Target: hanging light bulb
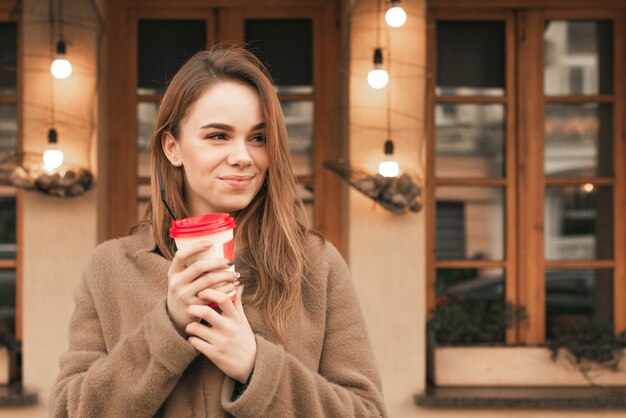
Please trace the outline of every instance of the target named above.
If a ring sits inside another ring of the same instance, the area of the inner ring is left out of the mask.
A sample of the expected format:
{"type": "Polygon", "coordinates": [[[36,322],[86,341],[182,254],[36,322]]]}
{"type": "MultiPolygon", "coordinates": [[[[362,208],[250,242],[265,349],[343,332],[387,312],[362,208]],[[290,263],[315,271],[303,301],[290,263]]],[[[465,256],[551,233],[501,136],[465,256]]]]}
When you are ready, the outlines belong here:
{"type": "Polygon", "coordinates": [[[62,165],[64,158],[63,152],[57,148],[57,131],[53,128],[51,128],[48,133],[48,149],[44,152],[43,156],[43,160],[44,168],[48,171],[53,171],[62,165]]]}
{"type": "Polygon", "coordinates": [[[64,41],[59,40],[57,44],[56,52],[57,56],[51,65],[51,72],[55,78],[60,79],[65,79],[71,75],[72,71],[72,66],[70,62],[65,58],[66,48],[64,41]]]}
{"type": "Polygon", "coordinates": [[[396,177],[399,173],[399,166],[397,162],[393,158],[394,145],[391,139],[389,139],[384,143],[385,160],[379,164],[379,174],[385,177],[396,177]]]}
{"type": "Polygon", "coordinates": [[[406,21],[407,17],[406,13],[400,4],[400,0],[391,0],[391,4],[390,7],[385,14],[385,20],[388,25],[392,27],[400,27],[404,25],[406,21]]]}
{"type": "Polygon", "coordinates": [[[381,48],[376,48],[374,52],[374,56],[373,61],[374,65],[374,69],[368,73],[368,83],[372,88],[379,89],[383,88],[387,85],[389,78],[388,73],[382,68],[382,64],[383,60],[381,48]]]}

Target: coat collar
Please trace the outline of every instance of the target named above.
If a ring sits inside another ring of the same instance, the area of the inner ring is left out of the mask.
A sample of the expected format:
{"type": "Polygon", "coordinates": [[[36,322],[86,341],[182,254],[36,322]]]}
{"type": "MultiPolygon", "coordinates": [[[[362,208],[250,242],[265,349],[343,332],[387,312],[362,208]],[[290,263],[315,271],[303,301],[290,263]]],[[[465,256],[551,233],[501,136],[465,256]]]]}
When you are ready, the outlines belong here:
{"type": "Polygon", "coordinates": [[[154,252],[156,244],[152,226],[149,224],[144,224],[137,227],[137,228],[127,241],[127,247],[130,255],[137,257],[143,254],[154,252]]]}

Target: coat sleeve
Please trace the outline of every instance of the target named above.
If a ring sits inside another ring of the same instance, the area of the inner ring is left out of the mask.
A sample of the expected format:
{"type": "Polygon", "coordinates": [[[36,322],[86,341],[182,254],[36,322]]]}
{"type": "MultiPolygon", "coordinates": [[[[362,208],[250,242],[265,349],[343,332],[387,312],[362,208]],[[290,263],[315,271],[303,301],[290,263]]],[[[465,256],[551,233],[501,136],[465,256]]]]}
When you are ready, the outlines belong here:
{"type": "Polygon", "coordinates": [[[49,407],[50,417],[153,417],[171,392],[185,369],[198,353],[176,331],[166,311],[165,300],[148,313],[132,332],[122,336],[112,349],[107,353],[100,321],[87,282],[84,278],[75,293],[76,306],[70,323],[69,340],[69,350],[60,358],[60,372],[52,391],[49,407]]]}
{"type": "Polygon", "coordinates": [[[239,418],[307,416],[312,417],[386,417],[380,381],[357,298],[345,262],[336,249],[327,243],[327,254],[330,259],[328,284],[326,329],[318,372],[310,369],[281,346],[268,341],[257,334],[257,361],[249,384],[241,395],[233,401],[231,396],[233,384],[224,384],[222,390],[222,406],[232,415],[239,418]]]}

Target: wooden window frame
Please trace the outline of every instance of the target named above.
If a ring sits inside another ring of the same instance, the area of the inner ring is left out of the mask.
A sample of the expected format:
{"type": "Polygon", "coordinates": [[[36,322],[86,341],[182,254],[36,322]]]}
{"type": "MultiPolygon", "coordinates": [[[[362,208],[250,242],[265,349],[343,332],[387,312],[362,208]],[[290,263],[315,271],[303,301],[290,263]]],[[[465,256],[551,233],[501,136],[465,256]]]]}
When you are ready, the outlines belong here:
{"type": "MultiPolygon", "coordinates": [[[[15,22],[17,25],[17,82],[16,95],[12,97],[0,97],[0,103],[16,103],[17,131],[18,129],[16,145],[18,151],[22,149],[23,120],[21,116],[22,112],[22,102],[20,99],[23,93],[22,78],[19,69],[22,68],[22,57],[21,24],[21,14],[16,12],[18,3],[14,0],[0,0],[0,21],[5,22],[15,22]]],[[[17,340],[21,340],[23,335],[22,328],[23,317],[22,313],[23,309],[22,302],[23,287],[22,278],[22,220],[23,190],[15,188],[16,210],[16,259],[10,259],[0,260],[0,269],[15,269],[16,285],[15,331],[17,340]]]]}
{"type": "Polygon", "coordinates": [[[314,91],[312,97],[314,104],[314,177],[299,178],[299,181],[314,181],[314,228],[325,235],[345,254],[344,235],[341,225],[345,210],[342,197],[343,189],[339,179],[322,166],[324,160],[339,157],[337,149],[331,146],[331,127],[326,118],[336,96],[337,87],[338,47],[337,6],[335,0],[326,0],[322,2],[311,0],[246,1],[233,4],[227,1],[214,1],[180,0],[174,8],[170,2],[142,0],[112,0],[107,6],[107,21],[109,27],[115,27],[116,31],[107,31],[105,76],[106,130],[107,141],[105,219],[101,238],[106,239],[126,235],[129,226],[136,222],[137,204],[136,200],[138,181],[136,171],[136,114],[127,109],[135,109],[139,99],[134,88],[136,84],[136,44],[123,50],[123,59],[119,59],[121,50],[116,46],[126,44],[129,39],[136,39],[135,23],[138,17],[179,18],[191,18],[213,14],[215,32],[208,34],[208,42],[217,39],[237,39],[243,37],[243,22],[245,18],[302,18],[312,18],[314,22],[314,68],[313,73],[314,91]]]}
{"type": "Polygon", "coordinates": [[[483,0],[473,1],[469,12],[467,2],[453,0],[430,0],[428,13],[427,100],[426,112],[427,146],[426,223],[427,319],[431,314],[435,300],[436,271],[438,267],[504,268],[506,272],[506,300],[516,306],[526,306],[529,321],[527,325],[506,331],[506,344],[521,343],[535,345],[545,343],[545,268],[613,268],[614,308],[614,321],[616,333],[626,328],[626,261],[621,256],[626,248],[626,222],[618,216],[626,201],[626,167],[624,163],[626,135],[624,120],[626,116],[625,101],[625,43],[626,6],[624,2],[608,0],[596,2],[601,11],[582,8],[589,6],[588,2],[552,0],[537,1],[483,0]],[[544,260],[543,210],[545,185],[578,184],[589,179],[560,179],[544,178],[543,167],[544,103],[566,103],[599,102],[613,103],[614,143],[614,175],[610,178],[593,178],[593,184],[614,186],[614,253],[612,260],[544,260]],[[499,98],[448,98],[435,96],[436,72],[436,20],[483,20],[508,18],[516,7],[523,16],[507,25],[506,50],[506,95],[499,98]],[[536,65],[533,70],[524,62],[543,62],[543,19],[608,19],[614,21],[614,94],[575,98],[543,97],[543,67],[536,65]],[[499,100],[507,105],[506,117],[507,177],[501,180],[436,179],[435,174],[435,145],[434,105],[443,102],[492,103],[499,100]],[[504,261],[437,261],[435,253],[435,219],[436,186],[447,185],[507,185],[505,250],[504,261]],[[513,91],[524,92],[511,98],[513,91]],[[525,196],[538,196],[534,199],[522,198],[525,196]],[[533,278],[522,282],[521,277],[533,278]],[[534,260],[530,264],[520,260],[534,260]],[[528,138],[542,139],[532,141],[528,138]]]}

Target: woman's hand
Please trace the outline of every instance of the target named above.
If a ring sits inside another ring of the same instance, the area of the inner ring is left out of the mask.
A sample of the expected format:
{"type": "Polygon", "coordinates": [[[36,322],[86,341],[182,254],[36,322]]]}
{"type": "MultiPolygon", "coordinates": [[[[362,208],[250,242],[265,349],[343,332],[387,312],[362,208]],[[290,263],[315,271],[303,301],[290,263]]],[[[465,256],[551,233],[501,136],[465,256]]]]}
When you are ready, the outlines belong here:
{"type": "Polygon", "coordinates": [[[210,360],[227,375],[244,384],[252,372],[256,359],[256,341],[243,309],[241,300],[243,285],[237,289],[237,296],[234,304],[224,293],[211,289],[206,289],[200,292],[199,296],[207,300],[216,302],[221,310],[221,314],[204,304],[195,304],[189,307],[188,311],[191,316],[203,319],[209,326],[196,322],[189,323],[185,329],[189,336],[188,340],[196,349],[210,360]]]}
{"type": "Polygon", "coordinates": [[[181,333],[189,323],[193,322],[197,317],[188,312],[189,306],[207,303],[197,294],[203,290],[212,288],[226,297],[226,293],[232,292],[236,286],[236,273],[226,270],[232,265],[232,261],[218,258],[199,260],[187,267],[186,263],[189,258],[211,247],[211,242],[206,241],[199,243],[190,249],[177,251],[168,270],[167,310],[175,326],[181,333]]]}

